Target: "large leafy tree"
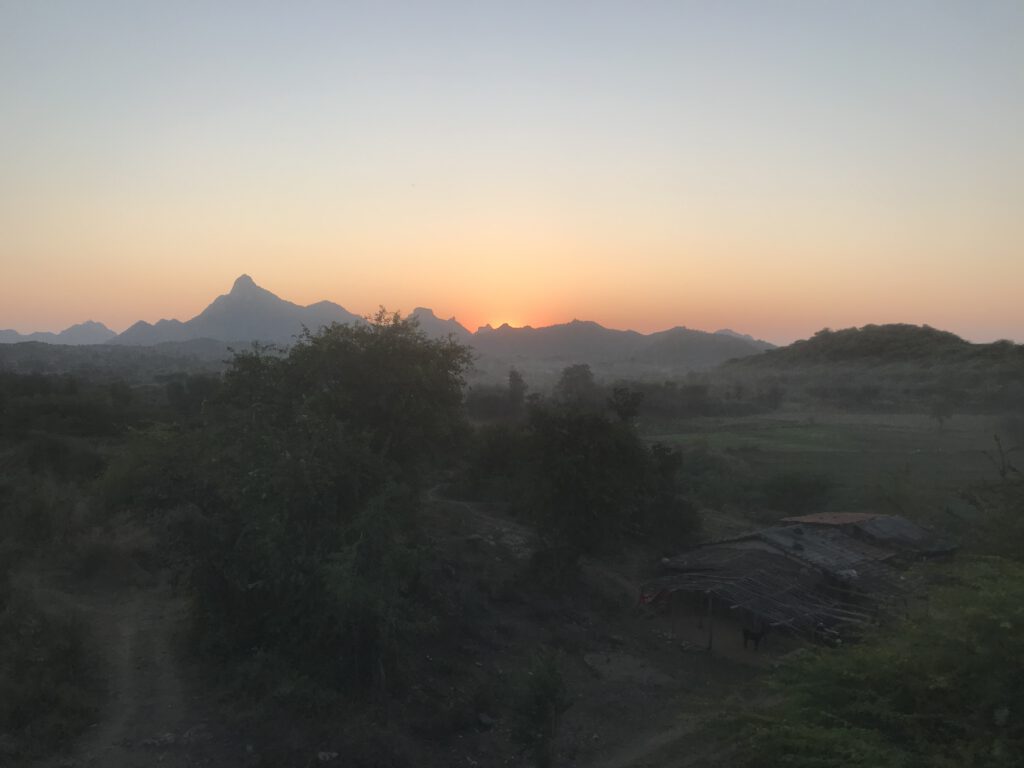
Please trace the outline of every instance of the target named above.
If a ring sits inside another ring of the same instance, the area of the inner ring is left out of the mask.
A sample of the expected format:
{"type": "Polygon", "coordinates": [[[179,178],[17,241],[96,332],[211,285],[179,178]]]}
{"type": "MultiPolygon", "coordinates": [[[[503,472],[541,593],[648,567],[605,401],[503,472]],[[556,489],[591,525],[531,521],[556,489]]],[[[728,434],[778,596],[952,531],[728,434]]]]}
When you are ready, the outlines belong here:
{"type": "Polygon", "coordinates": [[[682,496],[677,481],[681,458],[678,453],[662,445],[646,446],[630,423],[571,408],[563,409],[536,408],[531,415],[524,440],[526,461],[521,482],[524,492],[524,502],[550,552],[569,566],[581,555],[594,554],[616,548],[626,534],[655,539],[667,546],[676,546],[687,539],[697,526],[697,515],[682,496]]]}
{"type": "Polygon", "coordinates": [[[209,650],[227,658],[270,657],[347,690],[364,690],[392,679],[400,633],[409,630],[417,614],[412,598],[416,585],[415,494],[422,472],[454,446],[463,429],[461,405],[462,375],[471,360],[469,350],[453,342],[428,340],[413,323],[382,311],[365,325],[336,325],[316,333],[305,333],[287,353],[260,347],[236,355],[200,429],[191,434],[194,498],[209,518],[194,577],[200,634],[209,650]],[[316,669],[305,669],[315,658],[316,669]]]}

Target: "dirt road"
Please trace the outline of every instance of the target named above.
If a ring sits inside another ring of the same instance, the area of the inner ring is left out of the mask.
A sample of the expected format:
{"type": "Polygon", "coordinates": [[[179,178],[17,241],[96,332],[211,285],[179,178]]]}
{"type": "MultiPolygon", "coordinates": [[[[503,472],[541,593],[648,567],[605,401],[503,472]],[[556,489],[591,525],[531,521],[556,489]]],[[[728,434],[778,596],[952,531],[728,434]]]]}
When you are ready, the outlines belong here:
{"type": "Polygon", "coordinates": [[[193,748],[208,738],[207,726],[198,720],[173,646],[185,619],[185,604],[164,586],[111,593],[88,593],[62,597],[81,612],[91,628],[102,656],[107,700],[98,720],[67,753],[53,757],[39,764],[39,768],[138,768],[157,765],[168,768],[183,768],[201,764],[189,756],[193,748]]]}

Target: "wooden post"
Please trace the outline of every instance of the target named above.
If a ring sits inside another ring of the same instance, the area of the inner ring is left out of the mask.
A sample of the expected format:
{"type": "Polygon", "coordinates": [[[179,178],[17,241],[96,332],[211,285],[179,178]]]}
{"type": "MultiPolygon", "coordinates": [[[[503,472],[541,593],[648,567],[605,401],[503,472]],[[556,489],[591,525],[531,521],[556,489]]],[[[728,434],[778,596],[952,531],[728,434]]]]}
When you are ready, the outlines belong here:
{"type": "Polygon", "coordinates": [[[711,652],[713,645],[713,598],[710,589],[707,593],[708,638],[708,643],[707,650],[711,652]]]}

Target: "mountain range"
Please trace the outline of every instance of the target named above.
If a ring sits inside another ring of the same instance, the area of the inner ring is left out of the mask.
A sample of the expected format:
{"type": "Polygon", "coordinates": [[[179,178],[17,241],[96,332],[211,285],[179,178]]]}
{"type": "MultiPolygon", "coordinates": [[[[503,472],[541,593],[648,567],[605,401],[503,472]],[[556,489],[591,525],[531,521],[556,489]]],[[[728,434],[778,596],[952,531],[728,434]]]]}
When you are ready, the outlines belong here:
{"type": "MultiPolygon", "coordinates": [[[[418,307],[409,314],[429,338],[451,338],[474,347],[485,367],[492,366],[496,370],[508,364],[553,364],[585,362],[601,367],[632,366],[694,370],[708,368],[729,359],[757,354],[774,347],[770,343],[726,329],[713,333],[680,327],[650,334],[606,328],[595,322],[577,320],[545,327],[484,326],[472,333],[454,318],[440,319],[428,308],[418,307]]],[[[256,284],[249,275],[241,275],[228,293],[217,297],[206,309],[188,321],[166,319],[153,323],[139,321],[119,335],[97,322],[82,323],[59,333],[19,334],[13,331],[0,331],[0,343],[35,341],[67,345],[101,344],[136,347],[213,341],[241,345],[253,341],[289,344],[306,328],[314,331],[333,323],[361,323],[366,321],[335,303],[324,301],[305,306],[286,301],[256,284]]]]}
{"type": "Polygon", "coordinates": [[[80,345],[108,343],[118,335],[102,323],[90,320],[70,327],[58,333],[46,332],[37,332],[26,334],[21,334],[13,330],[0,330],[0,343],[39,342],[66,345],[80,345]]]}

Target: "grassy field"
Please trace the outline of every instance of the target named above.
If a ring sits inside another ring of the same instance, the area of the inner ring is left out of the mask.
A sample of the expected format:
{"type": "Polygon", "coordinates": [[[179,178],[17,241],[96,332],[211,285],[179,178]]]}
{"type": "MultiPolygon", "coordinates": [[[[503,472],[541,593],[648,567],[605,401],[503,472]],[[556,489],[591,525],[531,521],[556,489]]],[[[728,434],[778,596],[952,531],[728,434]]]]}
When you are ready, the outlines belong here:
{"type": "Polygon", "coordinates": [[[727,461],[738,483],[756,487],[782,475],[823,478],[830,486],[822,505],[823,511],[863,509],[900,513],[940,524],[948,517],[945,510],[961,507],[957,493],[975,484],[993,480],[996,474],[990,456],[995,448],[993,436],[998,430],[999,420],[991,416],[956,415],[941,428],[934,419],[914,414],[868,414],[786,412],[770,416],[696,419],[670,432],[649,431],[647,438],[691,449],[703,448],[727,461]]]}

